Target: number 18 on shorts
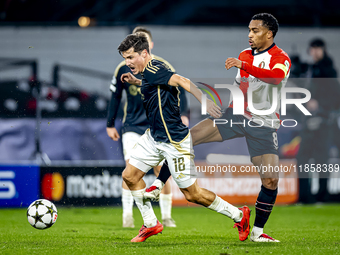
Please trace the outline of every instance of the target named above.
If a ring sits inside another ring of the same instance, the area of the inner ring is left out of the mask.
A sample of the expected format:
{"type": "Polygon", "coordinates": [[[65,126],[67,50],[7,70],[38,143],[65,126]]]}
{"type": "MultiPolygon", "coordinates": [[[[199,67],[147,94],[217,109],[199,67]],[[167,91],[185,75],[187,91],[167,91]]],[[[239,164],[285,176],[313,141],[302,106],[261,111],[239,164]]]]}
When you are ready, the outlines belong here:
{"type": "Polygon", "coordinates": [[[158,142],[154,140],[150,133],[150,130],[148,129],[133,148],[131,152],[131,157],[129,163],[142,171],[146,173],[153,167],[158,165],[164,159],[166,159],[172,176],[174,180],[180,188],[186,188],[192,185],[196,181],[195,172],[194,157],[190,131],[188,134],[181,142],[174,142],[170,143],[158,142]]]}

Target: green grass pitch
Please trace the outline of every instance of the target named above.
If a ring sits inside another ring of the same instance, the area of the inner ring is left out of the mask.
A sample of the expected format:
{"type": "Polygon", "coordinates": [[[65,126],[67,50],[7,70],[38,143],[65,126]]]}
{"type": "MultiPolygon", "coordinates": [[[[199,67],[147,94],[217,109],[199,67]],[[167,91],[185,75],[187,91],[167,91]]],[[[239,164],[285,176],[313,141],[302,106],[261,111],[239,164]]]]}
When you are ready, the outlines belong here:
{"type": "MultiPolygon", "coordinates": [[[[144,243],[130,243],[131,239],[136,236],[142,224],[142,220],[138,210],[134,210],[136,228],[132,229],[122,229],[121,208],[116,207],[94,208],[90,207],[84,208],[75,208],[59,207],[57,223],[51,228],[46,230],[37,230],[30,226],[26,217],[26,209],[0,209],[0,254],[149,254],[215,254],[219,255],[236,254],[340,254],[340,204],[306,206],[299,205],[285,206],[275,206],[265,229],[266,233],[281,241],[281,243],[254,243],[247,240],[243,242],[239,241],[237,230],[233,228],[233,222],[226,217],[202,207],[181,207],[173,208],[173,216],[178,226],[177,228],[165,228],[162,234],[151,237],[144,243]]],[[[252,208],[251,224],[253,224],[255,212],[252,208]]],[[[160,218],[159,208],[155,207],[156,215],[160,218]]]]}

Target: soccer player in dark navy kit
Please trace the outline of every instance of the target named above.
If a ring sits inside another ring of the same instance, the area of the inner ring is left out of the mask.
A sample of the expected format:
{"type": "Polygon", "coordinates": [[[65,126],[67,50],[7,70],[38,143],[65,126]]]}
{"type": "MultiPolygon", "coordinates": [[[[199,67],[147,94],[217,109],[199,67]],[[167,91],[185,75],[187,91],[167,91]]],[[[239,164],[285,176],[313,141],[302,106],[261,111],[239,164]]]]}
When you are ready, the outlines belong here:
{"type": "MultiPolygon", "coordinates": [[[[146,185],[142,178],[151,168],[158,165],[162,160],[166,159],[172,176],[187,200],[205,206],[230,218],[244,226],[241,235],[247,237],[249,233],[249,225],[250,209],[245,206],[239,209],[226,202],[212,192],[198,186],[196,179],[192,174],[195,170],[193,150],[190,131],[181,121],[180,112],[179,85],[192,94],[201,102],[203,93],[188,79],[174,73],[164,62],[153,59],[150,53],[147,38],[142,34],[129,34],[117,48],[126,61],[126,65],[130,68],[133,74],[127,73],[121,76],[122,81],[142,86],[141,92],[148,119],[150,123],[150,127],[138,141],[131,152],[131,157],[122,175],[125,182],[129,188],[144,220],[144,224],[136,237],[130,241],[135,242],[143,242],[149,237],[163,231],[163,227],[157,219],[152,208],[151,202],[143,197],[146,185]],[[138,79],[133,75],[142,73],[142,80],[138,79]]],[[[207,112],[214,117],[220,117],[220,108],[211,101],[207,99],[207,112]]]]}
{"type": "MultiPolygon", "coordinates": [[[[112,94],[110,104],[108,109],[107,126],[107,133],[109,137],[116,141],[120,138],[119,134],[114,125],[117,114],[119,108],[123,90],[126,90],[127,99],[124,108],[124,112],[122,132],[122,138],[123,152],[125,161],[129,161],[130,157],[130,152],[133,147],[141,136],[149,126],[149,122],[146,116],[141,96],[141,87],[127,83],[123,83],[120,79],[121,75],[128,72],[131,72],[130,68],[126,65],[124,59],[117,67],[114,73],[110,87],[112,94]]],[[[159,202],[162,216],[162,222],[164,226],[171,227],[177,227],[171,216],[172,200],[171,187],[170,182],[167,182],[160,196],[159,202]]],[[[133,198],[130,191],[124,182],[122,184],[122,196],[123,218],[123,227],[134,227],[133,210],[133,198]]],[[[153,47],[152,36],[150,31],[143,27],[136,27],[132,33],[141,32],[145,33],[149,43],[150,51],[153,47]]],[[[180,96],[181,102],[181,112],[185,111],[187,106],[185,93],[182,87],[180,96]]],[[[157,56],[152,54],[152,58],[162,61],[167,64],[172,71],[175,71],[173,67],[165,60],[157,56]]],[[[154,172],[157,176],[161,166],[156,166],[154,168],[154,172]]],[[[188,119],[186,116],[182,116],[182,121],[188,125],[188,119]]],[[[139,74],[136,76],[141,80],[141,75],[139,74]]]]}

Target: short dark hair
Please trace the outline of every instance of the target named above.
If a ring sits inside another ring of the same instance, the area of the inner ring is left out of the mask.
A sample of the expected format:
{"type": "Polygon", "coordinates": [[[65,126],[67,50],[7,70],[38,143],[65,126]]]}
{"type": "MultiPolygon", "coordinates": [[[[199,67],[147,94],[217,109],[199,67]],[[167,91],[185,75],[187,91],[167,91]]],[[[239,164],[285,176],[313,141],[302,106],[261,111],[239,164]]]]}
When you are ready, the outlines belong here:
{"type": "Polygon", "coordinates": [[[137,52],[140,54],[145,48],[149,54],[149,46],[147,38],[144,33],[134,33],[136,34],[131,34],[126,37],[121,43],[118,48],[119,53],[121,54],[126,51],[133,47],[135,52],[137,52]]]}
{"type": "Polygon", "coordinates": [[[314,38],[310,43],[310,47],[320,47],[325,48],[326,46],[326,45],[323,39],[319,38],[314,38]]]}
{"type": "Polygon", "coordinates": [[[271,14],[267,13],[261,13],[254,15],[252,18],[252,20],[262,20],[264,26],[266,26],[273,34],[273,36],[274,38],[278,30],[279,26],[277,19],[271,14]]]}
{"type": "Polygon", "coordinates": [[[148,34],[151,40],[152,40],[152,38],[151,31],[145,27],[140,26],[136,26],[138,27],[135,27],[132,33],[135,34],[133,33],[142,32],[148,34]]]}

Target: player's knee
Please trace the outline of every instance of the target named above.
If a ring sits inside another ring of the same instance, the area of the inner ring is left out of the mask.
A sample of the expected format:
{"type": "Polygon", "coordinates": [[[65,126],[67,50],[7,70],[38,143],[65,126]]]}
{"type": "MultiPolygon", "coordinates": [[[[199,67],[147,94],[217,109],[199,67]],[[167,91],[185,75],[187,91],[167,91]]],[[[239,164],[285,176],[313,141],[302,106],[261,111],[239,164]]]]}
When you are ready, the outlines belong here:
{"type": "Polygon", "coordinates": [[[199,194],[195,192],[191,192],[187,191],[188,192],[183,192],[183,193],[185,197],[188,202],[197,203],[199,203],[200,198],[199,194]]]}
{"type": "Polygon", "coordinates": [[[155,176],[157,176],[157,178],[159,174],[161,169],[161,166],[158,166],[153,168],[155,176]]]}
{"type": "Polygon", "coordinates": [[[279,178],[264,178],[266,179],[262,179],[262,184],[265,188],[273,190],[277,189],[278,185],[279,178]]]}
{"type": "Polygon", "coordinates": [[[122,177],[124,181],[128,186],[131,185],[135,184],[137,181],[134,175],[131,174],[130,171],[128,171],[125,167],[125,169],[122,174],[122,177]]]}
{"type": "Polygon", "coordinates": [[[192,195],[188,189],[184,188],[185,189],[180,189],[184,196],[187,201],[192,202],[193,202],[193,198],[194,199],[192,195]]]}
{"type": "Polygon", "coordinates": [[[196,203],[197,201],[197,197],[194,195],[196,194],[186,193],[184,195],[187,201],[189,202],[196,203]]]}
{"type": "Polygon", "coordinates": [[[190,130],[192,142],[193,146],[197,145],[198,141],[196,138],[197,137],[196,130],[197,129],[191,130],[193,129],[190,130]]]}

